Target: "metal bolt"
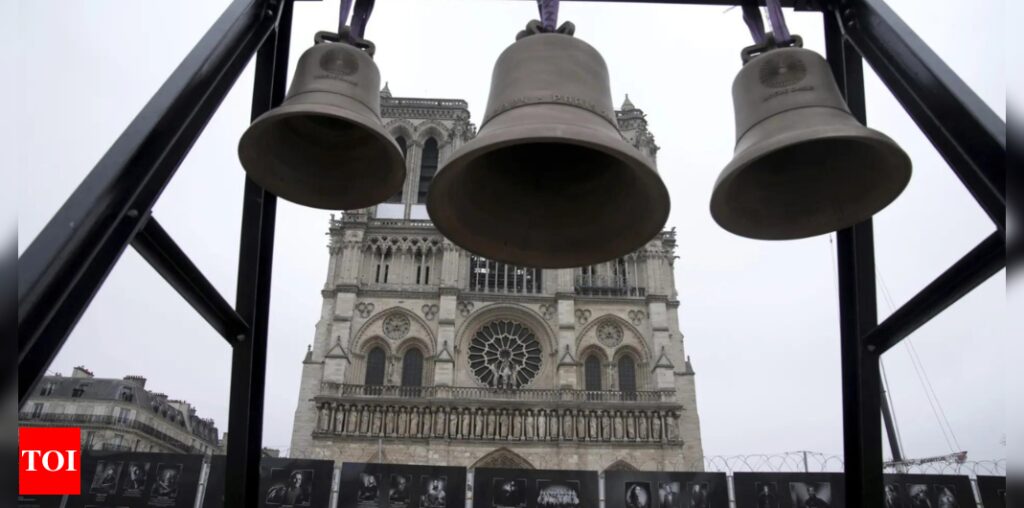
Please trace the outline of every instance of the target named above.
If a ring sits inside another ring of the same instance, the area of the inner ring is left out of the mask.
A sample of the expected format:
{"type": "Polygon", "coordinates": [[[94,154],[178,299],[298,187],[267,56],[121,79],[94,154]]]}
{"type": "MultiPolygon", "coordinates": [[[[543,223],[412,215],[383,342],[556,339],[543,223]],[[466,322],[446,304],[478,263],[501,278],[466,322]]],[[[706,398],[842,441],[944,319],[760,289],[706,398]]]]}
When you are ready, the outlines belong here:
{"type": "Polygon", "coordinates": [[[138,210],[136,209],[131,209],[126,212],[126,214],[128,217],[133,219],[138,218],[139,214],[138,210]]]}
{"type": "Polygon", "coordinates": [[[236,336],[236,340],[239,342],[244,342],[246,338],[246,335],[244,334],[239,334],[236,336]]]}
{"type": "Polygon", "coordinates": [[[877,347],[874,345],[867,345],[866,349],[868,350],[866,351],[872,352],[876,351],[877,347]]]}

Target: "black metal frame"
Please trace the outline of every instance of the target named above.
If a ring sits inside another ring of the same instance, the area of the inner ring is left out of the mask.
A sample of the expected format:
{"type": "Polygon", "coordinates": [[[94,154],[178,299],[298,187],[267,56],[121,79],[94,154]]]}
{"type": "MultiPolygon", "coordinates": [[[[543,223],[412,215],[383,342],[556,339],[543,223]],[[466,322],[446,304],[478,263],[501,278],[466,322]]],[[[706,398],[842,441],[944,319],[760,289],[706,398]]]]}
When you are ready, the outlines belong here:
{"type": "MultiPolygon", "coordinates": [[[[152,206],[253,54],[257,54],[252,119],[280,103],[284,98],[293,0],[234,0],[26,250],[18,261],[19,305],[19,405],[25,402],[126,247],[130,244],[233,346],[226,487],[228,507],[256,506],[262,430],[266,352],[276,197],[246,178],[243,208],[236,303],[233,310],[150,215],[152,206]]],[[[847,506],[882,506],[882,433],[879,419],[883,406],[879,370],[880,355],[1006,266],[1006,125],[880,0],[782,0],[784,7],[823,12],[827,58],[854,116],[866,121],[862,59],[867,60],[992,220],[997,230],[883,322],[877,322],[872,221],[838,232],[838,256],[847,506]]],[[[640,3],[739,5],[742,0],[594,0],[640,3]]]]}

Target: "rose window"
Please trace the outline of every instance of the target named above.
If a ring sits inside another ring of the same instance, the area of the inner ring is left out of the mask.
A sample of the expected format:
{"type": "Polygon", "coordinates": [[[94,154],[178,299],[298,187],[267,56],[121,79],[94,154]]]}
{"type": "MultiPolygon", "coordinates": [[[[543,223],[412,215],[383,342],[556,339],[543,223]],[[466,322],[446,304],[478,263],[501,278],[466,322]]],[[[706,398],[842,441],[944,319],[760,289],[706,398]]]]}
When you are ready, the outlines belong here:
{"type": "Polygon", "coordinates": [[[624,332],[621,326],[611,321],[605,321],[600,324],[597,329],[597,337],[601,343],[609,347],[614,347],[622,342],[624,332]]]}
{"type": "Polygon", "coordinates": [[[388,316],[384,319],[383,326],[384,333],[389,339],[398,340],[406,336],[410,329],[410,319],[405,315],[396,313],[388,316]]]}
{"type": "Polygon", "coordinates": [[[484,326],[474,334],[469,347],[469,360],[470,368],[479,381],[490,387],[509,389],[519,388],[528,385],[536,376],[540,370],[541,362],[541,347],[533,332],[522,324],[506,320],[496,320],[484,326]]]}

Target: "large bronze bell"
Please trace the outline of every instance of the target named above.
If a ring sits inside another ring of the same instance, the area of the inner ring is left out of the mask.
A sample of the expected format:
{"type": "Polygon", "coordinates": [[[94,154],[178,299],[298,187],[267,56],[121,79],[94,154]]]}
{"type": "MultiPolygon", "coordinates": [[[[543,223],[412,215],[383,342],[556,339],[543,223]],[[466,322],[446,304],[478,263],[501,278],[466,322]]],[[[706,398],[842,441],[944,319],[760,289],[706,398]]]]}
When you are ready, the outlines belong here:
{"type": "Polygon", "coordinates": [[[380,74],[372,58],[372,45],[363,49],[347,43],[329,41],[339,36],[322,32],[317,34],[315,45],[304,52],[298,62],[294,78],[283,104],[257,118],[242,136],[238,150],[242,165],[254,181],[278,196],[301,205],[329,209],[357,209],[380,203],[401,189],[405,176],[405,165],[400,148],[384,129],[380,116],[380,74]]]}
{"type": "Polygon", "coordinates": [[[638,249],[662,230],[669,213],[669,194],[653,166],[619,132],[613,107],[606,64],[596,49],[572,35],[566,24],[558,32],[538,33],[536,20],[499,57],[493,71],[488,105],[477,137],[458,148],[441,168],[428,190],[427,210],[436,227],[453,242],[470,251],[489,258],[524,266],[551,268],[576,267],[610,260],[638,249]]]}
{"type": "Polygon", "coordinates": [[[738,235],[760,239],[793,239],[809,237],[845,228],[867,219],[893,201],[908,184],[911,174],[911,162],[907,154],[886,135],[865,127],[852,116],[842,97],[826,61],[816,53],[797,46],[772,49],[751,57],[751,47],[744,52],[745,64],[733,83],[737,139],[734,157],[718,177],[711,199],[711,215],[723,228],[738,235]]]}

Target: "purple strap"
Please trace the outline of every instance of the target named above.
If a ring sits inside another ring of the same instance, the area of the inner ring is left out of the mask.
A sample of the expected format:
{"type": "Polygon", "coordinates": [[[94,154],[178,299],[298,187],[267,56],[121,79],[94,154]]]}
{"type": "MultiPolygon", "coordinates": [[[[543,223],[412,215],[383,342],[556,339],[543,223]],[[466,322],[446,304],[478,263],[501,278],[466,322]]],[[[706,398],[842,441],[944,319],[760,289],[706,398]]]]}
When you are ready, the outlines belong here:
{"type": "Polygon", "coordinates": [[[742,4],[743,19],[747,25],[755,44],[763,44],[766,39],[765,29],[761,13],[756,0],[744,0],[742,4]]]}
{"type": "Polygon", "coordinates": [[[540,15],[540,19],[544,27],[548,31],[555,31],[557,23],[558,15],[559,0],[537,0],[538,8],[540,15]]]}
{"type": "Polygon", "coordinates": [[[351,24],[352,28],[352,34],[359,39],[364,39],[365,29],[371,15],[375,0],[358,0],[356,4],[351,24]]]}
{"type": "Polygon", "coordinates": [[[352,1],[354,0],[341,0],[340,8],[339,25],[338,25],[340,33],[344,27],[348,25],[348,19],[351,11],[352,1]]]}
{"type": "Polygon", "coordinates": [[[791,36],[786,25],[781,5],[779,0],[766,0],[767,9],[775,40],[779,43],[787,43],[791,41],[791,36]]]}

